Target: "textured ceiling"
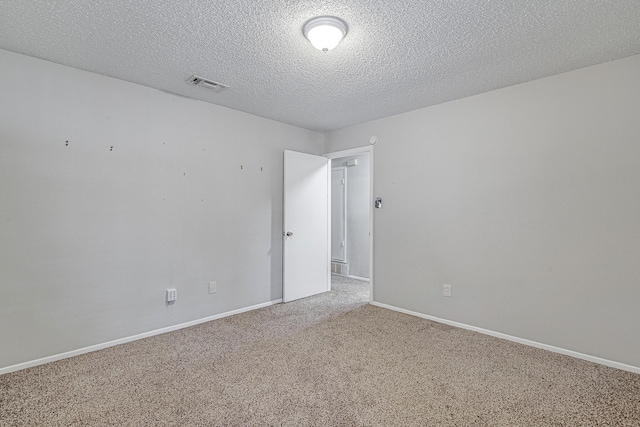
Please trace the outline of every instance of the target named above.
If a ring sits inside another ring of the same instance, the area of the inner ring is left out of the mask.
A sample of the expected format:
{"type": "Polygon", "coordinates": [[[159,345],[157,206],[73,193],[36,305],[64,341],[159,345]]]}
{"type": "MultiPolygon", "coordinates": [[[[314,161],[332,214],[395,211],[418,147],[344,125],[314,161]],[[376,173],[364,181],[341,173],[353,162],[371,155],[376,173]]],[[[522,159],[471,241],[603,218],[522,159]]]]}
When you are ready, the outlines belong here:
{"type": "Polygon", "coordinates": [[[640,53],[640,0],[433,0],[315,0],[311,1],[281,0],[104,0],[0,0],[0,48],[133,82],[318,131],[326,131],[640,53]],[[314,49],[301,33],[305,20],[318,15],[336,15],[349,23],[349,34],[337,48],[325,54],[314,49]],[[231,86],[219,93],[185,84],[193,73],[231,86]]]}

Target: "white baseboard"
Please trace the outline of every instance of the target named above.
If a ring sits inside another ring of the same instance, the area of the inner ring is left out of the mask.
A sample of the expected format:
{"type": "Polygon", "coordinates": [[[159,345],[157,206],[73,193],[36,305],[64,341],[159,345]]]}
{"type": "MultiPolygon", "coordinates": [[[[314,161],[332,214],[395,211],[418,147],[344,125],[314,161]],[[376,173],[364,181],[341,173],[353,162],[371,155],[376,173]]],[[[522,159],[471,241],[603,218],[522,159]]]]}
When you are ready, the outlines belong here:
{"type": "Polygon", "coordinates": [[[281,303],[283,299],[279,299],[219,314],[159,329],[127,337],[66,352],[2,368],[0,368],[0,375],[55,361],[60,360],[95,351],[157,335],[189,327],[214,320],[254,310],[281,303]]]}
{"type": "Polygon", "coordinates": [[[373,301],[372,305],[391,310],[441,323],[456,327],[473,331],[533,347],[538,348],[592,362],[614,368],[640,374],[640,367],[633,366],[577,352],[521,338],[477,327],[453,321],[432,316],[373,301]]]}
{"type": "Polygon", "coordinates": [[[357,276],[353,275],[348,275],[348,277],[354,279],[368,282],[371,281],[367,278],[357,276]]]}

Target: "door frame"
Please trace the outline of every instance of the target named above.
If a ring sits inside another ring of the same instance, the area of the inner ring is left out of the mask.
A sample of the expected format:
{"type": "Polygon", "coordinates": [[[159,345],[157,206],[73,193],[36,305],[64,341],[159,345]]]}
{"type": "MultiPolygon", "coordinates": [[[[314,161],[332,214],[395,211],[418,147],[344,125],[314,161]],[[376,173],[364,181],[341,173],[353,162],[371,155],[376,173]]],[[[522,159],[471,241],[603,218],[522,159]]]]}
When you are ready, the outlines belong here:
{"type": "MultiPolygon", "coordinates": [[[[343,171],[344,180],[343,189],[343,201],[344,211],[342,217],[344,229],[343,242],[344,240],[344,259],[343,263],[347,261],[347,235],[348,231],[347,222],[347,180],[347,170],[348,170],[346,166],[342,166],[340,167],[331,167],[330,171],[338,170],[343,171]]],[[[329,194],[331,198],[331,209],[333,209],[333,186],[332,188],[333,180],[332,176],[331,183],[331,190],[329,194]]],[[[331,246],[333,243],[333,231],[331,228],[331,246]]],[[[333,227],[333,216],[331,212],[331,227],[333,227]]],[[[334,261],[332,257],[333,253],[331,251],[330,261],[334,261]]],[[[335,259],[335,261],[341,262],[343,261],[335,259]]]]}
{"type": "Polygon", "coordinates": [[[324,154],[329,160],[356,155],[365,153],[369,153],[369,199],[370,203],[369,212],[369,302],[374,302],[374,267],[373,263],[374,257],[374,217],[373,213],[374,189],[374,146],[372,145],[350,149],[327,153],[324,154]]]}

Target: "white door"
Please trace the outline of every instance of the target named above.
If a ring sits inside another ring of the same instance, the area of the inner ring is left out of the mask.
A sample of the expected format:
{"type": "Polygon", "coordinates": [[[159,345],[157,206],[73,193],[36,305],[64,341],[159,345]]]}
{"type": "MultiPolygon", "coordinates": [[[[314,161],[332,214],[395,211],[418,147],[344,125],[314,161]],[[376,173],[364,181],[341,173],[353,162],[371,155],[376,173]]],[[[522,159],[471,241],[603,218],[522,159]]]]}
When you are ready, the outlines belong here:
{"type": "Polygon", "coordinates": [[[347,213],[346,209],[347,197],[346,189],[347,181],[347,167],[342,167],[338,168],[332,168],[331,173],[331,261],[346,262],[346,247],[347,233],[346,226],[347,222],[346,217],[347,213]]]}
{"type": "Polygon", "coordinates": [[[285,150],[284,159],[283,265],[283,301],[287,302],[324,292],[330,290],[330,214],[329,191],[330,181],[329,160],[325,157],[285,150]]]}

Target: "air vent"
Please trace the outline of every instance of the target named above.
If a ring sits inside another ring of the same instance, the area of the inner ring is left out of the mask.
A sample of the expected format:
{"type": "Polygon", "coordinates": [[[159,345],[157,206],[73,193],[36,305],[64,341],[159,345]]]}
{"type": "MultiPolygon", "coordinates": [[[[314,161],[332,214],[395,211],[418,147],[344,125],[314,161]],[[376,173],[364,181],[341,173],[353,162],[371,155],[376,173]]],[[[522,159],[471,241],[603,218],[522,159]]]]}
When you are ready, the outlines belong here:
{"type": "Polygon", "coordinates": [[[347,276],[349,275],[349,271],[348,264],[341,262],[336,262],[332,261],[331,264],[331,272],[338,275],[347,276]]]}
{"type": "Polygon", "coordinates": [[[218,91],[228,88],[228,86],[221,83],[210,80],[195,75],[191,77],[186,81],[189,84],[199,86],[218,91]]]}

